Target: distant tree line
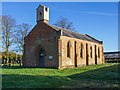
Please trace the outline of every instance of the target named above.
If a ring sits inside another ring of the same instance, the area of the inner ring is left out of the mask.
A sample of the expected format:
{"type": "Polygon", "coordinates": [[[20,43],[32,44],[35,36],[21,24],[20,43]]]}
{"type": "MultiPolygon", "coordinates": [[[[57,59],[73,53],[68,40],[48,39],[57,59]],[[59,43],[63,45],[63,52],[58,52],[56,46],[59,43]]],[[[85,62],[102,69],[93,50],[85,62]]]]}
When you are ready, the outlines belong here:
{"type": "Polygon", "coordinates": [[[14,64],[20,64],[21,67],[22,61],[22,55],[21,55],[11,52],[8,53],[9,57],[8,62],[6,56],[6,52],[2,52],[2,60],[1,64],[3,65],[7,65],[11,66],[11,63],[14,67],[14,64]]]}
{"type": "Polygon", "coordinates": [[[27,24],[28,23],[23,23],[18,25],[13,17],[9,16],[2,16],[2,48],[4,52],[2,54],[2,63],[7,64],[7,63],[11,63],[11,59],[13,61],[15,60],[15,56],[17,52],[21,52],[21,56],[23,56],[24,50],[24,37],[27,36],[27,35],[30,31],[31,25],[27,24]],[[16,53],[10,52],[10,49],[11,47],[12,51],[16,52],[16,53]]]}

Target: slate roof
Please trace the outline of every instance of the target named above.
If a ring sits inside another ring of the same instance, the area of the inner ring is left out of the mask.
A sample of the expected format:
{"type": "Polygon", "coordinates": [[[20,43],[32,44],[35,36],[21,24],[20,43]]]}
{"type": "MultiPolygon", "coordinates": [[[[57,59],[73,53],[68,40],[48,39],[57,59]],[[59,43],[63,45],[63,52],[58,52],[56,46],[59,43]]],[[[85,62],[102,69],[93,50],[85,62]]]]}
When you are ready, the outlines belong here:
{"type": "Polygon", "coordinates": [[[88,41],[97,43],[102,44],[102,41],[100,41],[86,34],[85,35],[83,34],[79,34],[81,33],[71,31],[67,29],[61,28],[56,26],[50,25],[48,23],[48,25],[57,31],[62,30],[63,31],[62,35],[65,36],[66,36],[79,39],[88,41]]]}
{"type": "Polygon", "coordinates": [[[105,52],[104,55],[106,59],[120,59],[120,51],[116,52],[105,52]]]}

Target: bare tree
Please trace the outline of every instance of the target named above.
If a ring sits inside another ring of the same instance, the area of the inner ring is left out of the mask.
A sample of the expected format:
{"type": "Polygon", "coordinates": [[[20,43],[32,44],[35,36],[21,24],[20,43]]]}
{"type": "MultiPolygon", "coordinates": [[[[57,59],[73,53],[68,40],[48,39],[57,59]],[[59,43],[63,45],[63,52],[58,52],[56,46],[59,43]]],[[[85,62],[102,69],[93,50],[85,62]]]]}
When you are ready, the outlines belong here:
{"type": "Polygon", "coordinates": [[[73,31],[74,31],[75,28],[73,27],[73,23],[68,20],[67,18],[61,17],[60,17],[55,24],[56,26],[66,29],[73,31]]]}
{"type": "Polygon", "coordinates": [[[24,23],[20,25],[17,25],[17,29],[16,32],[17,30],[16,36],[16,40],[18,51],[22,52],[23,55],[24,49],[24,36],[25,38],[28,34],[30,30],[31,26],[31,25],[24,23]]]}
{"type": "Polygon", "coordinates": [[[6,54],[6,58],[8,62],[9,58],[9,53],[8,55],[9,48],[13,42],[15,38],[14,37],[14,30],[16,23],[15,19],[10,16],[2,16],[2,37],[3,49],[4,47],[6,54]]]}

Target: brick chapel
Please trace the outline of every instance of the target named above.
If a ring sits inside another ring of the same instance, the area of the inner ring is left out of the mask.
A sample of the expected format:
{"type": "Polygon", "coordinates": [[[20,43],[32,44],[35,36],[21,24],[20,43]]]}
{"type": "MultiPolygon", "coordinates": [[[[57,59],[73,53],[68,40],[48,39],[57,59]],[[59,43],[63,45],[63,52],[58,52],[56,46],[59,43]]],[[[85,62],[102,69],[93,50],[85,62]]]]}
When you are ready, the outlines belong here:
{"type": "Polygon", "coordinates": [[[49,8],[46,7],[42,5],[41,5],[36,9],[37,19],[37,23],[31,31],[24,39],[25,42],[24,47],[23,66],[28,67],[37,67],[44,68],[42,67],[60,68],[58,69],[73,67],[78,67],[90,65],[99,64],[103,64],[104,62],[103,45],[102,41],[100,41],[86,34],[85,35],[81,34],[65,29],[55,26],[49,24],[49,8]]]}

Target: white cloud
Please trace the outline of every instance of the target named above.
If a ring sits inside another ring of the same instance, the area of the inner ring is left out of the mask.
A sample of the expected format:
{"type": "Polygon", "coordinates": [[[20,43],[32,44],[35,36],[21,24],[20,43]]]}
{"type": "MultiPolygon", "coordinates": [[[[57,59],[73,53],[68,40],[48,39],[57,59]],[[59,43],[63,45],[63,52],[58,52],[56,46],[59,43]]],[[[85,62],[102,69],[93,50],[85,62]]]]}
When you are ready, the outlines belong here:
{"type": "Polygon", "coordinates": [[[99,12],[81,12],[79,13],[91,14],[98,15],[111,16],[119,16],[116,14],[111,13],[99,12]]]}

